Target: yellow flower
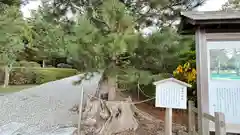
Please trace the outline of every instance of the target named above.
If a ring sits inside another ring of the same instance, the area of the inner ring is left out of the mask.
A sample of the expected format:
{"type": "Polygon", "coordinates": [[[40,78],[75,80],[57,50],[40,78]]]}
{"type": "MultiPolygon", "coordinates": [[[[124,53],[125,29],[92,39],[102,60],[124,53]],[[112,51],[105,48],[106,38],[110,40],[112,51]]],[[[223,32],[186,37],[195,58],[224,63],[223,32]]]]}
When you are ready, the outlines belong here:
{"type": "Polygon", "coordinates": [[[184,72],[183,71],[183,69],[181,65],[180,64],[177,68],[177,72],[180,73],[184,72]]]}
{"type": "Polygon", "coordinates": [[[183,65],[179,65],[175,71],[173,71],[174,78],[175,76],[177,80],[178,79],[182,81],[184,81],[188,83],[191,83],[192,84],[196,82],[196,79],[197,73],[195,68],[191,68],[190,63],[186,62],[188,63],[186,63],[182,66],[183,65]]]}

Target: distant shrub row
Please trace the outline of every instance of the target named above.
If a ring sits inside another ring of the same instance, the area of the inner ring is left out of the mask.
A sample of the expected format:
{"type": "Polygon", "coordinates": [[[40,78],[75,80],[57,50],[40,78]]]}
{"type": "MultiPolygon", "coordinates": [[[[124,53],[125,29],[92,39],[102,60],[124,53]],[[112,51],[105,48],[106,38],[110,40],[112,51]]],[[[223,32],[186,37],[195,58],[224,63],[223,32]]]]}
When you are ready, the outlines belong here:
{"type": "MultiPolygon", "coordinates": [[[[42,84],[48,82],[58,80],[67,77],[75,75],[79,72],[78,71],[74,69],[66,68],[50,68],[32,67],[16,67],[14,68],[13,68],[10,74],[10,85],[15,85],[34,84],[42,84]]],[[[4,69],[1,69],[0,72],[0,83],[3,83],[4,81],[4,69]]]]}

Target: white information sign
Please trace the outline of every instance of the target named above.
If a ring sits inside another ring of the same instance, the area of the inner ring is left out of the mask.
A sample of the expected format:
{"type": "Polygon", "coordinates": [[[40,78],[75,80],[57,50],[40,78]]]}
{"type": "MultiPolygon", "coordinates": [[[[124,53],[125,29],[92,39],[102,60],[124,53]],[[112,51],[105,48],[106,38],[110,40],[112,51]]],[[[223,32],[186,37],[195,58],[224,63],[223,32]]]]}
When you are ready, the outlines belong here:
{"type": "Polygon", "coordinates": [[[186,109],[187,107],[187,87],[191,87],[191,85],[173,78],[168,78],[170,79],[166,79],[158,81],[159,82],[154,82],[154,85],[156,85],[156,93],[155,106],[157,107],[161,107],[166,108],[165,117],[164,128],[165,126],[165,134],[168,135],[172,135],[172,109],[186,109]]]}
{"type": "Polygon", "coordinates": [[[240,124],[240,104],[239,106],[240,100],[240,88],[233,85],[232,86],[230,82],[228,83],[223,83],[225,84],[224,86],[218,82],[216,82],[212,81],[210,86],[211,90],[209,93],[210,98],[211,96],[210,105],[210,113],[213,114],[215,113],[213,112],[224,112],[226,119],[226,123],[239,124],[240,124]]]}
{"type": "MultiPolygon", "coordinates": [[[[209,75],[208,76],[209,88],[208,92],[209,96],[209,108],[210,114],[214,115],[214,112],[220,112],[224,113],[225,117],[226,125],[226,131],[234,133],[240,133],[240,76],[240,41],[211,41],[207,42],[208,52],[208,71],[209,75]]],[[[211,130],[214,130],[214,126],[213,123],[210,123],[211,130]]]]}
{"type": "Polygon", "coordinates": [[[161,83],[156,85],[156,93],[155,106],[158,107],[169,108],[182,109],[186,109],[187,107],[187,87],[178,83],[171,81],[167,81],[163,83],[161,83]]]}

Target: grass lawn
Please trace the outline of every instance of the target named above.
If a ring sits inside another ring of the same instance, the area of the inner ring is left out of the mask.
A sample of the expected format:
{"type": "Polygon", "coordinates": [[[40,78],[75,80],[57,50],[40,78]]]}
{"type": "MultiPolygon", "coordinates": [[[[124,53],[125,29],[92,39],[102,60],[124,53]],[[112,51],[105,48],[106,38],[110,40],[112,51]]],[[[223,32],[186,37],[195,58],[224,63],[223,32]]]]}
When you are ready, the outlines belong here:
{"type": "Polygon", "coordinates": [[[37,85],[11,85],[13,86],[9,86],[5,88],[2,87],[4,86],[0,86],[0,93],[16,92],[20,91],[24,89],[29,88],[36,86],[37,85]]]}

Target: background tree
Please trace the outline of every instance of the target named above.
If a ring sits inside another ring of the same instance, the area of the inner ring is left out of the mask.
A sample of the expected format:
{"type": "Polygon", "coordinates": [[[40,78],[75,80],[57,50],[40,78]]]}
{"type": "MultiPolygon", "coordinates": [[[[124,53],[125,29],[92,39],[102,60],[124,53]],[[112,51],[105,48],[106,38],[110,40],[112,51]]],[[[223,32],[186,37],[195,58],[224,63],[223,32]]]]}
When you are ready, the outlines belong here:
{"type": "Polygon", "coordinates": [[[0,3],[0,5],[4,5],[11,6],[20,7],[20,6],[22,2],[21,0],[1,0],[0,3]]]}
{"type": "Polygon", "coordinates": [[[239,10],[240,8],[240,0],[229,0],[224,4],[222,9],[225,10],[239,10]]]}
{"type": "Polygon", "coordinates": [[[6,8],[2,11],[0,11],[1,12],[0,21],[0,56],[1,60],[5,66],[5,76],[4,87],[6,87],[8,85],[9,81],[9,73],[11,70],[13,65],[16,61],[18,53],[20,53],[24,48],[23,38],[28,32],[27,26],[22,18],[22,16],[19,11],[18,7],[10,7],[6,6],[6,8]]]}
{"type": "MultiPolygon", "coordinates": [[[[178,17],[181,10],[190,10],[202,4],[205,0],[150,0],[138,0],[134,1],[130,0],[118,0],[118,2],[122,3],[126,8],[128,13],[134,16],[135,28],[135,29],[140,30],[146,27],[151,26],[161,27],[164,25],[172,26],[178,17]]],[[[95,19],[95,8],[99,8],[97,7],[102,4],[105,0],[53,0],[53,2],[45,2],[44,5],[50,9],[49,11],[54,17],[59,19],[60,17],[68,15],[72,13],[73,14],[87,14],[91,17],[90,19],[97,21],[97,19],[95,19]]]]}
{"type": "Polygon", "coordinates": [[[122,86],[127,86],[127,89],[132,91],[135,96],[136,92],[140,95],[150,97],[154,96],[155,92],[155,86],[153,86],[151,82],[168,77],[172,77],[172,73],[181,61],[180,56],[181,53],[185,52],[189,49],[189,45],[183,42],[185,37],[178,35],[175,29],[167,27],[160,30],[146,37],[140,35],[138,47],[135,50],[136,55],[130,58],[131,62],[131,66],[135,67],[139,72],[134,71],[128,72],[129,76],[122,80],[126,81],[119,83],[124,85],[122,86]],[[136,78],[129,82],[129,78],[135,77],[136,78]]]}
{"type": "Polygon", "coordinates": [[[190,47],[189,48],[187,51],[181,52],[179,56],[180,62],[179,64],[183,65],[184,64],[187,62],[191,64],[189,65],[194,68],[196,68],[196,58],[195,43],[194,36],[184,36],[184,37],[181,42],[180,44],[186,46],[190,47]]]}
{"type": "Polygon", "coordinates": [[[39,60],[43,60],[43,68],[45,65],[45,60],[50,60],[54,57],[61,57],[65,56],[66,52],[65,53],[66,48],[64,42],[64,32],[60,24],[55,24],[57,23],[50,22],[43,17],[46,17],[39,13],[35,13],[33,18],[28,19],[28,24],[31,29],[31,36],[30,40],[27,41],[29,46],[28,49],[35,53],[34,57],[39,60]]]}
{"type": "Polygon", "coordinates": [[[196,105],[197,103],[197,91],[196,93],[197,88],[197,84],[196,77],[197,79],[196,66],[196,56],[195,43],[194,36],[187,36],[183,38],[182,39],[180,45],[183,46],[187,46],[190,48],[185,51],[181,52],[179,55],[179,63],[175,70],[173,72],[173,76],[178,79],[182,81],[186,82],[192,85],[192,87],[190,88],[188,88],[187,95],[189,100],[195,101],[196,105]]]}
{"type": "Polygon", "coordinates": [[[177,67],[175,66],[181,62],[179,58],[182,53],[186,52],[189,48],[189,44],[185,43],[186,37],[179,36],[175,29],[167,27],[163,28],[160,30],[147,37],[142,37],[142,39],[139,44],[138,48],[135,50],[136,54],[135,64],[136,66],[145,70],[149,70],[153,72],[154,73],[172,73],[172,71],[177,67]]]}

